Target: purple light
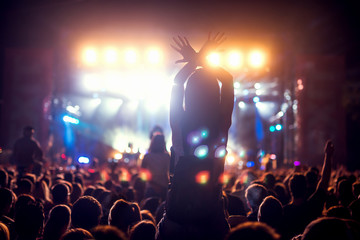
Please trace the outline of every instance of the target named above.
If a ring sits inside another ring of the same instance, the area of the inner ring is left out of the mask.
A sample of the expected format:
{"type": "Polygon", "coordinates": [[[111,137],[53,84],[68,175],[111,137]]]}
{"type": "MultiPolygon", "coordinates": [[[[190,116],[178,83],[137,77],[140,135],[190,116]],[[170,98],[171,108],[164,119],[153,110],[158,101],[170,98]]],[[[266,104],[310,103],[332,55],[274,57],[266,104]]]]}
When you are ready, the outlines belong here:
{"type": "Polygon", "coordinates": [[[300,166],[300,161],[294,161],[294,165],[296,166],[300,166]]]}

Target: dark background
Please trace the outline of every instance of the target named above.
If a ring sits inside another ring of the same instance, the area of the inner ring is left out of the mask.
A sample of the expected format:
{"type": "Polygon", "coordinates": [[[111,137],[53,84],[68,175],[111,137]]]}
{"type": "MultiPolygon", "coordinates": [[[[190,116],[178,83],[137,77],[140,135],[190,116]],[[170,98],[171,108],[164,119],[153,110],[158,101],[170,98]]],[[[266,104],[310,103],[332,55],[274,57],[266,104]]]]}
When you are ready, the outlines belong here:
{"type": "MultiPolygon", "coordinates": [[[[234,39],[244,41],[256,41],[269,43],[285,63],[287,57],[300,55],[339,56],[344,57],[345,63],[345,81],[342,87],[334,97],[340,101],[344,109],[346,126],[346,162],[350,168],[360,168],[360,161],[358,151],[360,144],[359,138],[360,132],[360,43],[359,25],[360,21],[359,7],[356,1],[226,1],[98,1],[91,0],[45,1],[25,1],[3,0],[1,4],[0,21],[0,81],[1,91],[0,100],[7,89],[3,89],[6,49],[15,48],[48,48],[54,50],[54,64],[63,63],[61,52],[67,45],[63,42],[67,42],[74,36],[82,36],[100,33],[110,36],[114,35],[119,36],[124,35],[141,39],[146,38],[146,34],[154,33],[170,40],[170,36],[180,35],[205,36],[210,31],[224,31],[230,40],[234,39]]],[[[69,83],[62,81],[57,81],[54,87],[57,91],[65,91],[69,83]]],[[[6,140],[2,139],[2,144],[7,145],[6,140]]],[[[286,68],[280,64],[279,68],[286,68]]]]}

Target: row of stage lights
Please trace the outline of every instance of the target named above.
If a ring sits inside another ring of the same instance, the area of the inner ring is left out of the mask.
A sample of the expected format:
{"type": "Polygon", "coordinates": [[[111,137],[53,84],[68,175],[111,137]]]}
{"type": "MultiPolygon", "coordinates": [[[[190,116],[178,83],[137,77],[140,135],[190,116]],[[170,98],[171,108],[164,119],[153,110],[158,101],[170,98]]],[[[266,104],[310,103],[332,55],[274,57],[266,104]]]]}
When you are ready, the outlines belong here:
{"type": "MultiPolygon", "coordinates": [[[[154,48],[148,50],[140,55],[139,52],[134,49],[129,49],[120,51],[116,48],[107,48],[103,49],[91,48],[84,48],[81,53],[81,63],[88,67],[103,66],[114,66],[120,63],[135,64],[142,60],[152,65],[156,65],[161,64],[164,59],[164,54],[158,49],[154,48]]],[[[235,50],[226,53],[214,52],[209,54],[207,57],[208,62],[212,65],[217,66],[226,66],[234,69],[238,69],[245,66],[258,69],[266,66],[266,53],[260,50],[253,50],[245,54],[240,51],[235,50]]]]}

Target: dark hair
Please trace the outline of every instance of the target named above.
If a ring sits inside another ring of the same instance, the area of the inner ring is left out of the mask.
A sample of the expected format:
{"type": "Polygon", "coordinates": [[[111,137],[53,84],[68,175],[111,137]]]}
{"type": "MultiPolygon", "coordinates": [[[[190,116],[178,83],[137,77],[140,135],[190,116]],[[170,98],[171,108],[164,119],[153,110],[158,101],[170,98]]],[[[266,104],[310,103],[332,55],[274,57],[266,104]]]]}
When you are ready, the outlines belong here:
{"type": "Polygon", "coordinates": [[[76,228],[68,231],[61,237],[61,240],[93,240],[94,238],[90,232],[84,229],[80,228],[76,228]]]}
{"type": "Polygon", "coordinates": [[[263,201],[259,207],[258,218],[258,222],[263,222],[267,224],[275,229],[280,233],[280,229],[283,225],[283,209],[282,205],[279,200],[272,196],[267,196],[263,201]]]}
{"type": "Polygon", "coordinates": [[[162,153],[166,152],[166,147],[165,138],[163,134],[157,133],[152,137],[149,149],[150,154],[151,153],[162,153]]]}
{"type": "Polygon", "coordinates": [[[157,229],[155,225],[152,221],[147,220],[143,220],[133,226],[130,232],[130,240],[155,240],[155,237],[157,229]]]}
{"type": "Polygon", "coordinates": [[[20,194],[31,194],[33,187],[33,183],[27,178],[21,178],[17,183],[17,192],[18,196],[20,194]]]}
{"type": "Polygon", "coordinates": [[[4,223],[0,222],[0,239],[5,240],[10,240],[10,234],[8,228],[4,223]]]}
{"type": "Polygon", "coordinates": [[[345,240],[356,239],[355,234],[351,231],[350,227],[345,220],[337,218],[325,217],[327,218],[320,218],[313,221],[306,227],[304,231],[302,236],[302,240],[316,240],[320,239],[335,240],[340,239],[345,240]]]}
{"type": "Polygon", "coordinates": [[[259,184],[252,184],[246,189],[245,194],[245,196],[250,206],[254,212],[257,211],[258,207],[259,207],[263,200],[268,194],[268,193],[267,189],[263,186],[259,184]]]}
{"type": "Polygon", "coordinates": [[[226,240],[239,240],[237,239],[246,240],[276,240],[280,239],[280,237],[272,228],[267,225],[263,223],[257,222],[247,222],[240,224],[231,230],[230,232],[226,238],[226,240]]]}
{"type": "Polygon", "coordinates": [[[129,230],[130,227],[139,221],[141,221],[141,216],[139,210],[139,208],[137,204],[132,204],[122,199],[120,199],[115,202],[110,210],[109,217],[109,225],[115,226],[127,234],[129,230]]]}
{"type": "Polygon", "coordinates": [[[93,228],[91,232],[95,239],[98,240],[127,240],[126,236],[125,235],[122,231],[117,228],[113,226],[109,226],[101,225],[103,226],[98,226],[94,228],[93,228]]]}
{"type": "Polygon", "coordinates": [[[267,188],[268,189],[273,189],[275,185],[276,181],[275,176],[271,173],[266,173],[264,176],[264,184],[267,188]]]}
{"type": "Polygon", "coordinates": [[[100,203],[93,197],[91,196],[85,196],[81,197],[74,203],[71,215],[71,218],[73,227],[78,228],[83,228],[87,230],[88,230],[98,225],[102,214],[102,211],[100,203]]]}
{"type": "Polygon", "coordinates": [[[35,198],[30,195],[26,194],[20,194],[22,195],[18,196],[15,204],[15,213],[21,208],[24,206],[31,204],[35,204],[36,203],[35,198]]]}
{"type": "Polygon", "coordinates": [[[59,183],[57,184],[56,184],[52,187],[51,192],[54,204],[67,203],[68,201],[68,197],[70,192],[68,186],[64,183],[59,183]]]}
{"type": "Polygon", "coordinates": [[[54,207],[50,210],[49,217],[44,229],[43,240],[58,240],[64,234],[68,227],[70,222],[70,215],[71,211],[69,207],[61,204],[54,207]]]}
{"type": "Polygon", "coordinates": [[[75,203],[75,201],[79,199],[83,194],[83,189],[81,185],[82,184],[76,183],[73,184],[73,189],[70,195],[70,199],[71,203],[75,203]]]}
{"type": "Polygon", "coordinates": [[[44,216],[43,207],[40,203],[33,204],[29,203],[31,204],[21,206],[16,212],[15,217],[15,230],[19,236],[19,237],[26,238],[36,238],[39,234],[40,230],[43,226],[44,216]]]}
{"type": "Polygon", "coordinates": [[[0,187],[7,187],[8,183],[8,178],[9,180],[8,174],[5,170],[0,168],[0,187]]]}
{"type": "Polygon", "coordinates": [[[12,203],[13,203],[14,200],[12,191],[10,189],[4,188],[0,188],[0,215],[6,214],[8,213],[5,211],[9,211],[12,203]]]}
{"type": "Polygon", "coordinates": [[[297,173],[290,178],[289,186],[291,193],[294,198],[303,198],[306,196],[307,186],[305,175],[297,173]]]}
{"type": "Polygon", "coordinates": [[[351,214],[350,210],[346,207],[342,206],[332,206],[327,210],[326,215],[328,217],[333,217],[345,219],[351,219],[351,214]]]}

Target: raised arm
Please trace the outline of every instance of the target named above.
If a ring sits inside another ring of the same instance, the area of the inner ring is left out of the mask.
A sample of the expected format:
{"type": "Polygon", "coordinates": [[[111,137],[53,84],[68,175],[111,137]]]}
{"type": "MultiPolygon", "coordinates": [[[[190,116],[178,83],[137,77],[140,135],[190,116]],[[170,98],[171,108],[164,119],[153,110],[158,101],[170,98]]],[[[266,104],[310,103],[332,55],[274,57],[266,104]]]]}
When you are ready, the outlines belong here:
{"type": "Polygon", "coordinates": [[[331,140],[327,141],[324,151],[325,155],[324,160],[322,171],[322,175],[317,187],[317,189],[322,189],[326,191],[328,187],[331,174],[331,166],[334,149],[334,145],[333,144],[331,140]]]}
{"type": "Polygon", "coordinates": [[[188,78],[195,70],[197,66],[197,54],[188,41],[185,37],[183,38],[179,36],[178,38],[173,38],[174,42],[177,46],[171,45],[171,47],[182,55],[183,59],[176,61],[176,63],[183,62],[187,62],[185,66],[179,71],[175,77],[174,82],[172,89],[171,95],[170,110],[170,124],[172,128],[177,127],[179,122],[181,119],[184,111],[183,107],[184,91],[184,84],[188,78]]]}

